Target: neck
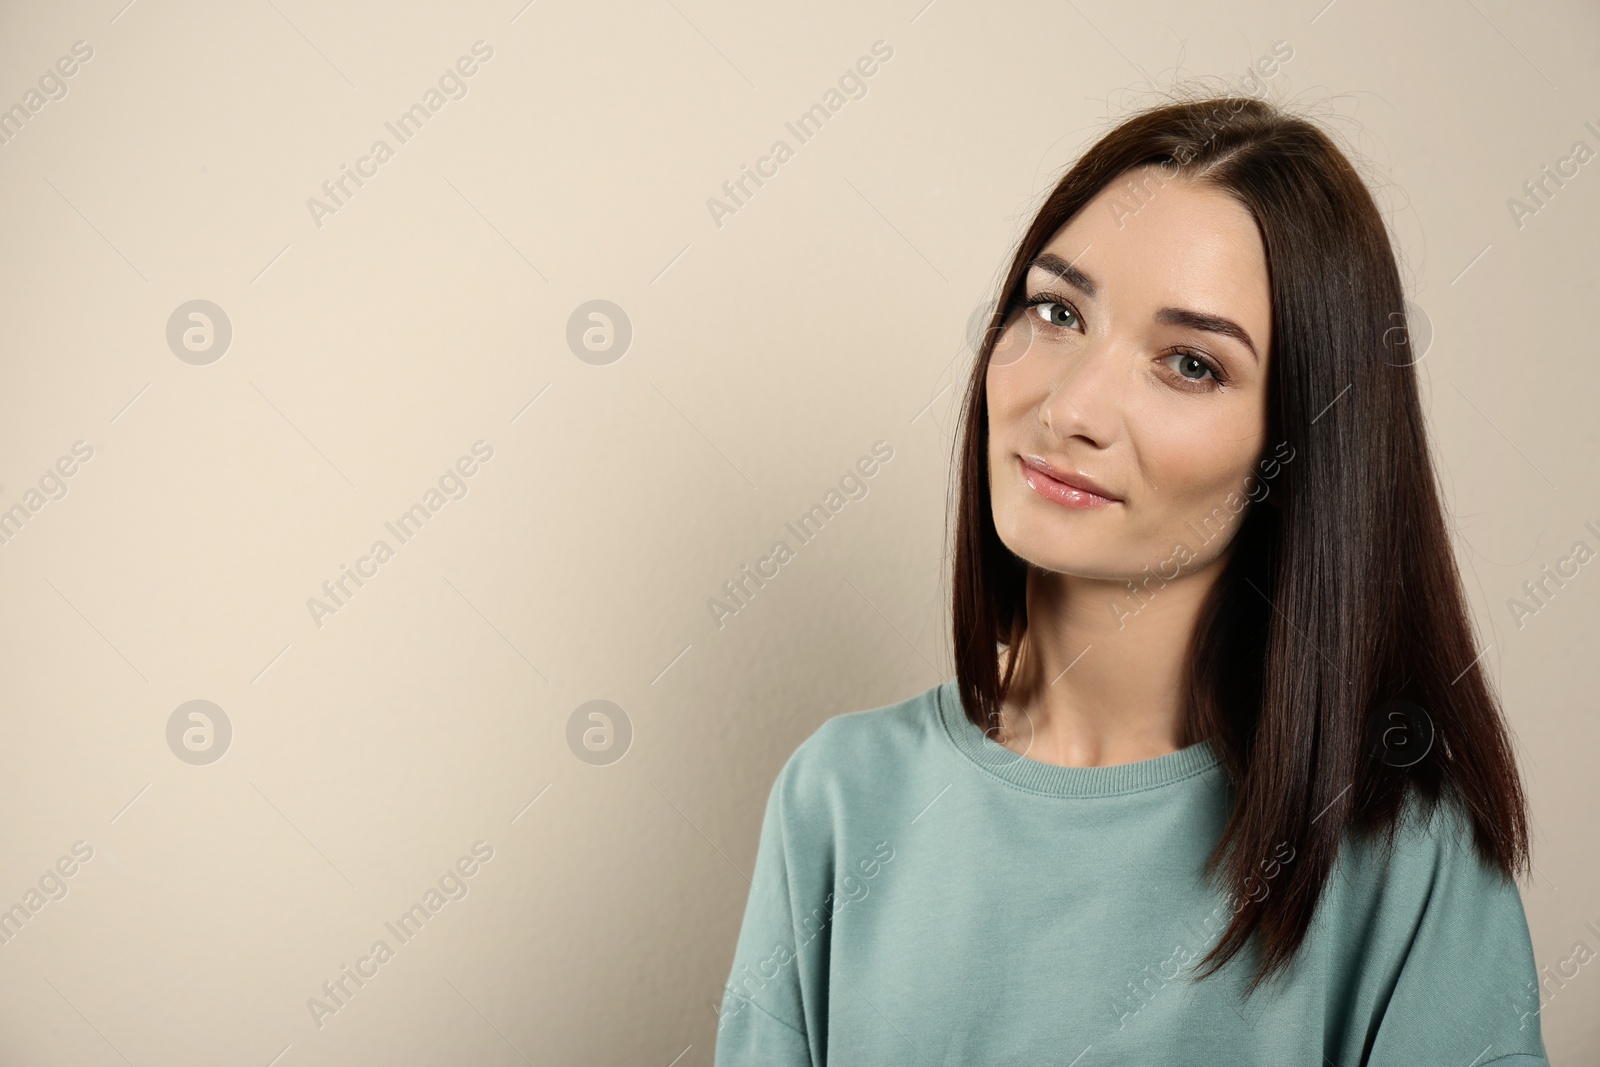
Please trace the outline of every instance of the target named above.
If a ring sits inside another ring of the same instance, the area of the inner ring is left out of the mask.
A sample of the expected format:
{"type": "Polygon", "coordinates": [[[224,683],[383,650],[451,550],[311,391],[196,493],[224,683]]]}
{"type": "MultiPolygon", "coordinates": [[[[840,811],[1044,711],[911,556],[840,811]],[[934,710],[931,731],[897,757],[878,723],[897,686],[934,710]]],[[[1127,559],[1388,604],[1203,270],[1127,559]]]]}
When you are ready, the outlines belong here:
{"type": "MultiPolygon", "coordinates": [[[[1182,575],[1136,597],[1124,581],[1088,578],[1029,568],[1026,587],[1028,630],[1021,642],[1016,679],[1002,709],[1003,734],[996,741],[1034,759],[1067,766],[1118,765],[1157,757],[1184,748],[1188,657],[1200,608],[1226,562],[1226,553],[1200,571],[1182,575]]],[[[1002,653],[1002,675],[1012,649],[1002,653]]]]}

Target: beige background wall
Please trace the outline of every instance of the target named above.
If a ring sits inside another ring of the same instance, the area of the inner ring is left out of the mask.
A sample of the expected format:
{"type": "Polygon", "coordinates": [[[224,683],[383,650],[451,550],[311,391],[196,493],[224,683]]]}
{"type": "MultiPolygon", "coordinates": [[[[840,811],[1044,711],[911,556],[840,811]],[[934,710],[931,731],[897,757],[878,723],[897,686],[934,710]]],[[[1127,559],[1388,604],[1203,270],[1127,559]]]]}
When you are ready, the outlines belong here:
{"type": "MultiPolygon", "coordinates": [[[[318,4],[309,0],[40,2],[0,7],[0,106],[39,105],[0,148],[0,506],[28,513],[0,550],[5,743],[0,749],[0,907],[61,887],[0,950],[0,1060],[34,1064],[711,1064],[718,1002],[746,898],[763,802],[780,764],[827,716],[904,699],[948,677],[944,494],[969,321],[1052,179],[1120,111],[1179,74],[1238,79],[1279,40],[1293,50],[1263,90],[1326,114],[1376,179],[1434,341],[1420,366],[1466,578],[1533,790],[1539,875],[1523,888],[1541,966],[1600,945],[1596,812],[1598,563],[1520,626],[1507,601],[1600,524],[1593,320],[1600,164],[1588,164],[1520,227],[1506,202],[1581,140],[1600,150],[1596,11],[1582,3],[1275,4],[937,3],[747,5],[696,0],[318,4]],[[717,620],[708,604],[880,440],[893,458],[738,614],[717,620]],[[443,879],[439,912],[320,1027],[307,1004],[443,879]],[[786,129],[881,40],[892,54],[807,144],[786,129]],[[720,226],[706,202],[781,139],[794,153],[720,226]],[[612,302],[610,350],[568,344],[569,322],[593,299],[612,302]],[[385,128],[445,77],[435,113],[404,143],[385,128]],[[365,583],[319,616],[306,603],[358,564],[365,583]],[[613,702],[611,737],[581,737],[594,700],[613,702]],[[404,542],[385,527],[419,502],[431,517],[404,542]],[[334,203],[321,188],[358,164],[370,175],[334,203]],[[184,305],[209,300],[211,333],[184,305]]],[[[1582,967],[1543,1013],[1554,1063],[1586,1062],[1600,1050],[1600,962],[1582,967]]]]}

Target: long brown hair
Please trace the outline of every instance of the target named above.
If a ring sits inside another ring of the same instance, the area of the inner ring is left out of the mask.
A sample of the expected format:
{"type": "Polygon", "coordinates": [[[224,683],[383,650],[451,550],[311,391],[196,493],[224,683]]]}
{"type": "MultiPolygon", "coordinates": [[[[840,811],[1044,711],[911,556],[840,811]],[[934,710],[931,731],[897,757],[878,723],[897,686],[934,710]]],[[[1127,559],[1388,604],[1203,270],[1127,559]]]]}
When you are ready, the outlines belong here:
{"type": "Polygon", "coordinates": [[[1429,814],[1443,797],[1469,814],[1478,855],[1512,879],[1529,864],[1527,811],[1507,728],[1481,665],[1445,524],[1418,393],[1400,276],[1384,221],[1368,189],[1345,155],[1317,125],[1265,100],[1227,96],[1163,104],[1132,115],[1096,142],[1058,181],[1022,239],[997,297],[965,395],[957,465],[959,484],[952,578],[953,648],[960,696],[968,718],[986,732],[996,727],[1020,657],[1011,655],[1002,679],[999,648],[1019,649],[1027,630],[1026,568],[997,537],[990,506],[986,375],[999,333],[1027,298],[1022,286],[1029,264],[1092,197],[1134,167],[1149,164],[1227,192],[1253,214],[1267,254],[1273,329],[1268,368],[1267,441],[1289,443],[1295,451],[1273,481],[1276,506],[1248,508],[1224,568],[1201,608],[1188,653],[1185,736],[1210,740],[1233,787],[1234,805],[1204,872],[1236,892],[1243,903],[1203,963],[1202,979],[1222,968],[1258,931],[1264,943],[1249,992],[1288,964],[1301,944],[1346,834],[1378,833],[1389,848],[1410,792],[1429,814]],[[1251,887],[1286,842],[1295,850],[1262,898],[1251,887]]]}

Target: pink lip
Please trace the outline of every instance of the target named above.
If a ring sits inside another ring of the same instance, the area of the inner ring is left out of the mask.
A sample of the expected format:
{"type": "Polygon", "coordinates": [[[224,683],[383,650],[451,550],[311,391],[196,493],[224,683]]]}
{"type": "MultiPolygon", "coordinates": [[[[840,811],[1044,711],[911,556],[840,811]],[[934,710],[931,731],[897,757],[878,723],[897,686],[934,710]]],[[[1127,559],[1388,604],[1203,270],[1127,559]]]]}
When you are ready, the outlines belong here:
{"type": "Polygon", "coordinates": [[[1058,471],[1036,456],[1019,456],[1023,478],[1032,489],[1047,500],[1072,508],[1096,508],[1124,502],[1111,496],[1100,486],[1081,474],[1058,471]]]}

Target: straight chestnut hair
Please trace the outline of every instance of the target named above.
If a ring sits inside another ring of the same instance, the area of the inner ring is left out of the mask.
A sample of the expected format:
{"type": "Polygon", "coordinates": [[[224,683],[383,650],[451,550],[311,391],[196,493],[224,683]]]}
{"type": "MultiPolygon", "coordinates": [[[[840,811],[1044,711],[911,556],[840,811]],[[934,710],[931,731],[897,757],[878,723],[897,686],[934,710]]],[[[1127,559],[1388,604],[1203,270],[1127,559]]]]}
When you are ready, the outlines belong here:
{"type": "Polygon", "coordinates": [[[1267,441],[1291,443],[1293,462],[1282,466],[1268,506],[1250,504],[1229,557],[1200,611],[1188,652],[1184,746],[1209,739],[1233,788],[1233,808],[1203,874],[1223,881],[1243,902],[1217,944],[1200,960],[1209,978],[1259,933],[1262,953],[1246,993],[1288,966],[1303,940],[1346,833],[1377,834],[1389,851],[1409,792],[1429,817],[1443,798],[1470,815],[1477,854],[1510,879],[1529,866],[1528,814],[1507,727],[1482,669],[1432,467],[1398,269],[1383,218],[1350,161],[1317,126],[1261,99],[1223,96],[1163,104],[1134,114],[1100,139],[1067,171],[1041,207],[1016,251],[986,329],[964,397],[952,583],[953,645],[959,692],[967,717],[987,733],[996,729],[1021,656],[1012,655],[1001,678],[999,648],[1019,651],[1028,628],[1025,587],[1028,565],[1003,545],[994,527],[989,476],[986,374],[1000,331],[1024,305],[1027,267],[1060,229],[1101,190],[1142,164],[1225,191],[1250,212],[1262,237],[1270,281],[1272,335],[1267,384],[1267,441]],[[1252,900],[1258,869],[1285,842],[1296,849],[1265,897],[1252,900]]]}

